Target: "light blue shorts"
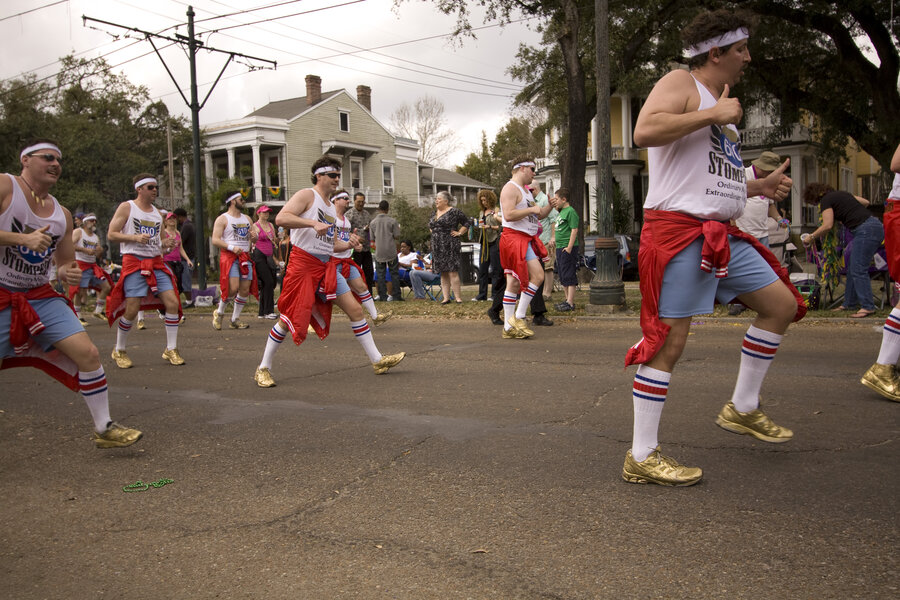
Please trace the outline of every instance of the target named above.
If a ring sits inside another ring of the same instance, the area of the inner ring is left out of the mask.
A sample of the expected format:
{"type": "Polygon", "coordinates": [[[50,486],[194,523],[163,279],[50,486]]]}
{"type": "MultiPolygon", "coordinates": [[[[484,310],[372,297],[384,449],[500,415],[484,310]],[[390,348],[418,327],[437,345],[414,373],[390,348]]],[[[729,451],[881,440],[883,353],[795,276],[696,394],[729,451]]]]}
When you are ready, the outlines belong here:
{"type": "MultiPolygon", "coordinates": [[[[75,314],[64,299],[55,297],[29,301],[29,303],[37,313],[45,328],[42,332],[32,337],[43,350],[48,351],[56,342],[78,333],[85,331],[75,314]]],[[[9,337],[12,307],[0,311],[0,357],[5,358],[14,356],[14,351],[9,337]]]]}
{"type": "Polygon", "coordinates": [[[79,288],[94,288],[98,289],[102,287],[103,280],[94,276],[94,271],[91,269],[82,271],[81,279],[79,284],[79,288]]]}
{"type": "Polygon", "coordinates": [[[525,259],[526,261],[531,260],[537,260],[538,258],[531,245],[530,243],[527,248],[526,256],[525,259]]]}
{"type": "Polygon", "coordinates": [[[359,269],[357,265],[350,265],[350,274],[346,277],[346,281],[351,281],[362,276],[359,269]]]}
{"type": "MultiPolygon", "coordinates": [[[[139,272],[135,272],[128,275],[125,279],[123,284],[126,298],[136,297],[141,298],[145,297],[149,291],[149,286],[145,278],[139,272]]],[[[157,296],[163,292],[173,290],[172,281],[166,271],[156,269],[154,271],[157,282],[157,296]]]]}
{"type": "Polygon", "coordinates": [[[229,278],[238,278],[242,280],[252,280],[254,275],[254,266],[251,262],[249,265],[249,271],[247,275],[242,275],[240,272],[240,266],[239,261],[235,260],[232,264],[229,273],[229,278]]]}
{"type": "Polygon", "coordinates": [[[673,258],[666,267],[659,301],[659,316],[663,318],[680,318],[713,312],[715,300],[722,304],[730,302],[738,296],[761,289],[777,281],[778,277],[762,256],[747,242],[729,236],[731,259],[728,265],[728,277],[717,279],[714,274],[700,271],[701,251],[704,239],[702,235],[673,258]]]}

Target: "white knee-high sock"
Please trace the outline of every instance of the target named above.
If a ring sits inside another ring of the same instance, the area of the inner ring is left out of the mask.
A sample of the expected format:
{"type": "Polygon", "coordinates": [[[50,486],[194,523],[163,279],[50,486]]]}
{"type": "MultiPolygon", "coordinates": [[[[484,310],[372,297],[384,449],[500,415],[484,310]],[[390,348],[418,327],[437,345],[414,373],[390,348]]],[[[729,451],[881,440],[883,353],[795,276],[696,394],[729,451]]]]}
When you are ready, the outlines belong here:
{"type": "Polygon", "coordinates": [[[735,408],[740,412],[748,412],[757,409],[759,405],[759,395],[763,381],[783,337],[782,335],[763,330],[751,325],[744,337],[741,350],[741,360],[740,367],[732,398],[735,408]]]}
{"type": "Polygon", "coordinates": [[[165,326],[167,342],[167,349],[169,350],[177,348],[177,339],[180,319],[178,313],[167,313],[165,315],[165,326]]]}
{"type": "Polygon", "coordinates": [[[268,337],[262,360],[259,366],[261,368],[271,369],[273,359],[276,352],[284,340],[287,334],[287,330],[281,325],[280,319],[271,330],[268,337]]]}
{"type": "Polygon", "coordinates": [[[137,317],[136,317],[138,321],[143,321],[144,319],[144,311],[142,310],[140,310],[137,315],[137,317]]]}
{"type": "Polygon", "coordinates": [[[106,304],[106,300],[104,299],[98,299],[95,307],[94,314],[100,314],[102,313],[104,309],[106,304]]]}
{"type": "Polygon", "coordinates": [[[376,346],[367,321],[363,320],[356,322],[351,322],[350,324],[356,338],[363,347],[371,363],[378,362],[382,356],[376,346]]]}
{"type": "Polygon", "coordinates": [[[128,335],[132,328],[133,322],[129,321],[121,316],[118,322],[117,333],[116,350],[123,351],[126,349],[127,339],[128,335]]]}
{"type": "Polygon", "coordinates": [[[73,304],[73,306],[76,316],[80,319],[82,318],[81,311],[81,306],[77,304],[73,304]]]}
{"type": "Polygon", "coordinates": [[[249,297],[241,297],[240,295],[236,295],[235,297],[232,317],[231,320],[236,321],[238,320],[245,305],[249,297]]]}
{"type": "Polygon", "coordinates": [[[640,365],[635,376],[633,387],[634,422],[633,428],[632,457],[639,462],[645,460],[658,445],[658,431],[661,415],[666,398],[671,377],[671,373],[640,365]]]}
{"type": "Polygon", "coordinates": [[[221,295],[219,304],[217,308],[217,312],[221,315],[224,315],[225,309],[227,302],[227,297],[221,295]]]}
{"type": "Polygon", "coordinates": [[[359,295],[360,301],[362,305],[366,310],[372,319],[377,318],[378,312],[373,299],[371,293],[366,291],[359,295]]]}
{"type": "Polygon", "coordinates": [[[98,369],[90,372],[79,371],[78,374],[80,391],[93,418],[95,429],[98,433],[105,432],[111,420],[109,412],[107,382],[104,370],[102,366],[98,369]]]}
{"type": "Polygon", "coordinates": [[[539,286],[535,285],[534,283],[530,282],[525,290],[522,291],[518,305],[515,311],[515,317],[518,319],[524,319],[527,313],[528,308],[539,286]]]}
{"type": "Polygon", "coordinates": [[[516,301],[517,295],[508,291],[504,293],[503,299],[504,321],[504,329],[508,329],[510,328],[508,324],[509,320],[514,317],[516,310],[516,301]]]}
{"type": "Polygon", "coordinates": [[[888,316],[883,327],[883,337],[877,363],[884,365],[895,365],[900,357],[900,308],[895,307],[888,316]]]}

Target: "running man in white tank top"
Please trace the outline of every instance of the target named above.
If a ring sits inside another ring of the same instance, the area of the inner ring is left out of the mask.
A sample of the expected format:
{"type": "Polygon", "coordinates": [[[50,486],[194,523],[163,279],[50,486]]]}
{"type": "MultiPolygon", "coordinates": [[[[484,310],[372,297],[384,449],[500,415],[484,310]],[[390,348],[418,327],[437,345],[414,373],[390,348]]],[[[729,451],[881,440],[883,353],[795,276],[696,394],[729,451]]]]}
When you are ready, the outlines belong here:
{"type": "Polygon", "coordinates": [[[385,373],[405,357],[405,352],[383,356],[376,347],[362,307],[353,294],[345,278],[338,270],[338,261],[334,256],[351,248],[359,250],[362,246],[356,233],[351,233],[347,241],[340,240],[336,234],[336,211],[331,199],[340,184],[341,161],[324,155],[313,164],[311,170],[313,187],[296,192],[276,216],[276,225],[291,229],[292,250],[278,303],[280,317],[270,332],[261,362],[253,376],[259,387],[271,387],[275,385],[271,372],[274,355],[289,332],[298,346],[306,339],[308,327],[312,327],[322,340],[329,334],[332,303],[336,304],[349,317],[351,329],[365,351],[376,375],[385,373]]]}
{"type": "Polygon", "coordinates": [[[162,240],[163,216],[153,203],[158,195],[158,182],[152,174],[142,173],[132,178],[137,197],[119,205],[110,223],[107,238],[110,243],[120,243],[122,255],[122,275],[108,298],[107,315],[110,326],[118,317],[117,342],[111,356],[119,368],[130,368],[133,364],[126,352],[128,336],[141,309],[165,309],[166,347],[161,357],[173,365],[183,365],[184,361],[177,349],[178,330],[182,312],[173,273],[165,264],[163,257],[175,244],[174,238],[162,240]]]}
{"type": "Polygon", "coordinates": [[[59,280],[69,285],[79,285],[82,271],[77,267],[72,239],[73,216],[48,192],[60,177],[62,156],[56,142],[46,139],[30,141],[21,152],[22,173],[18,178],[0,174],[0,315],[0,362],[3,368],[34,365],[35,360],[46,365],[43,369],[69,388],[81,392],[94,420],[93,441],[98,448],[127,447],[142,438],[142,432],[115,423],[110,419],[107,382],[98,351],[79,322],[66,298],[56,293],[49,285],[48,269],[52,260],[57,261],[59,280]],[[11,331],[13,311],[17,311],[17,326],[11,331]]]}
{"type": "Polygon", "coordinates": [[[765,195],[779,201],[790,191],[791,180],[784,175],[787,161],[768,177],[747,183],[740,155],[740,142],[736,127],[742,117],[741,103],[729,94],[749,63],[749,20],[739,13],[722,10],[698,15],[683,33],[690,71],[678,69],[660,78],[640,112],[633,135],[636,143],[649,149],[650,179],[640,260],[643,339],[629,351],[627,361],[640,363],[633,385],[634,431],[632,448],[626,454],[622,477],[628,482],[667,485],[693,485],[703,476],[700,468],[684,466],[658,452],[657,430],[671,375],[687,341],[692,315],[711,312],[715,298],[726,304],[735,297],[759,313],[743,340],[740,371],[732,398],[715,419],[722,428],[769,442],[789,442],[793,432],[773,423],[759,408],[759,390],[787,326],[799,312],[795,297],[752,243],[729,235],[723,222],[740,215],[747,195],[765,195]],[[701,271],[701,245],[705,260],[713,250],[714,270],[707,263],[701,271]],[[720,263],[731,252],[726,266],[720,263]]]}
{"type": "Polygon", "coordinates": [[[232,192],[226,192],[225,201],[228,210],[218,216],[214,223],[212,234],[212,244],[220,249],[220,302],[213,315],[213,327],[217,330],[221,330],[221,320],[229,298],[234,295],[234,305],[230,323],[231,329],[245,329],[249,325],[239,320],[241,313],[251,293],[258,299],[258,288],[252,259],[250,255],[251,245],[258,239],[258,230],[253,227],[249,217],[243,213],[244,201],[241,192],[236,190],[232,192]]]}
{"type": "Polygon", "coordinates": [[[76,313],[82,324],[86,324],[80,310],[87,300],[89,288],[97,291],[97,298],[95,308],[92,314],[95,318],[106,321],[104,311],[106,303],[106,298],[112,288],[109,276],[98,265],[97,258],[103,255],[98,234],[96,234],[97,220],[95,214],[88,214],[83,217],[81,226],[73,231],[72,237],[75,248],[75,254],[76,262],[82,273],[79,285],[69,290],[75,292],[73,299],[76,313]]]}

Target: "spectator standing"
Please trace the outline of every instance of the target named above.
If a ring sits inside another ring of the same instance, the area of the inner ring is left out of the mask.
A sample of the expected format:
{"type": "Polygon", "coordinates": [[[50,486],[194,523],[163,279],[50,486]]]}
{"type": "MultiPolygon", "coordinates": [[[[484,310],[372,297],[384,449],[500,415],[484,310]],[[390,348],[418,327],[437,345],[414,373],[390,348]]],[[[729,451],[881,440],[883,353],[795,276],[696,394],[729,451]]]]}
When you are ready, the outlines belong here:
{"type": "Polygon", "coordinates": [[[502,225],[496,210],[497,202],[496,194],[492,190],[483,189],[478,192],[477,198],[480,208],[478,220],[480,251],[478,280],[479,288],[478,294],[474,300],[482,301],[487,300],[488,276],[491,275],[492,296],[496,294],[504,276],[500,265],[499,246],[500,232],[502,225]]]}
{"type": "Polygon", "coordinates": [[[397,254],[400,235],[400,227],[396,219],[388,215],[390,206],[386,200],[382,200],[378,207],[378,212],[369,225],[370,232],[375,241],[375,258],[377,274],[377,284],[379,296],[379,300],[384,301],[388,300],[401,301],[402,297],[400,290],[397,254]],[[390,272],[392,287],[392,295],[388,296],[385,270],[390,272]]]}
{"type": "Polygon", "coordinates": [[[852,247],[849,258],[843,303],[838,310],[849,310],[859,305],[859,311],[849,316],[853,318],[864,318],[876,312],[868,269],[873,257],[884,240],[885,235],[883,225],[866,207],[869,203],[867,199],[853,195],[845,191],[837,191],[827,184],[819,183],[810,183],[804,191],[804,200],[807,204],[814,205],[818,204],[822,219],[822,225],[802,240],[805,245],[810,245],[819,237],[824,236],[834,225],[836,221],[842,223],[853,235],[852,247]]]}
{"type": "Polygon", "coordinates": [[[259,299],[258,318],[277,319],[274,304],[274,292],[277,280],[277,270],[276,261],[280,262],[280,250],[274,225],[270,221],[271,208],[263,204],[256,211],[257,220],[253,226],[257,231],[257,238],[252,253],[252,259],[255,267],[259,290],[259,299]]]}
{"type": "Polygon", "coordinates": [[[355,192],[354,197],[354,204],[345,215],[350,222],[353,230],[359,236],[361,244],[360,249],[354,249],[351,257],[361,269],[365,279],[365,284],[370,294],[374,280],[372,248],[371,246],[372,240],[370,229],[370,224],[373,217],[369,211],[365,209],[366,197],[362,192],[355,192]]]}
{"type": "Polygon", "coordinates": [[[559,188],[553,201],[559,211],[555,229],[556,262],[559,273],[560,284],[564,287],[566,299],[556,306],[557,310],[563,312],[574,310],[574,298],[577,285],[577,267],[579,259],[579,247],[577,243],[577,236],[579,225],[579,218],[574,208],[570,206],[568,199],[568,190],[564,188],[559,188]]]}
{"type": "Polygon", "coordinates": [[[177,228],[177,215],[173,212],[168,212],[165,217],[163,235],[163,240],[169,240],[172,245],[170,249],[163,257],[168,267],[172,270],[179,293],[183,291],[181,288],[184,263],[192,266],[192,263],[188,257],[183,246],[183,240],[177,228]]]}
{"type": "Polygon", "coordinates": [[[432,267],[434,272],[440,274],[443,298],[442,305],[451,303],[451,292],[457,303],[462,303],[459,273],[461,253],[461,243],[460,238],[468,232],[469,219],[462,210],[452,205],[453,197],[446,191],[440,191],[435,198],[435,211],[430,218],[429,225],[432,235],[431,243],[432,255],[432,267]]]}
{"type": "Polygon", "coordinates": [[[181,234],[182,246],[187,256],[182,273],[182,285],[181,289],[183,297],[187,302],[183,305],[186,309],[194,306],[192,292],[194,266],[195,262],[196,242],[194,225],[184,208],[178,207],[173,211],[177,218],[179,225],[179,233],[181,234]]]}

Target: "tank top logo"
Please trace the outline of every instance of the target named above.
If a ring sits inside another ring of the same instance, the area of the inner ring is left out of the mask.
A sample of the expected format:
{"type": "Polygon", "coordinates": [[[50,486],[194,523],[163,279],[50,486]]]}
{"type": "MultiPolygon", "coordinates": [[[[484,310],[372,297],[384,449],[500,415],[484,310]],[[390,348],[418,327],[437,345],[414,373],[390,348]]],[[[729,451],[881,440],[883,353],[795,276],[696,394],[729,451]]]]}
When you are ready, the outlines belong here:
{"type": "Polygon", "coordinates": [[[740,139],[733,129],[716,125],[711,125],[710,141],[712,149],[709,154],[709,173],[713,175],[742,183],[745,181],[745,172],[741,155],[741,144],[740,139]]]}
{"type": "Polygon", "coordinates": [[[233,232],[236,238],[241,239],[246,239],[249,234],[249,224],[245,222],[245,223],[232,224],[233,232]]]}
{"type": "Polygon", "coordinates": [[[135,233],[149,235],[151,239],[158,237],[160,232],[159,228],[160,224],[153,221],[147,221],[134,218],[132,221],[135,233]]]}
{"type": "Polygon", "coordinates": [[[329,243],[333,243],[335,232],[335,217],[326,213],[320,207],[317,211],[318,220],[329,225],[329,227],[325,234],[319,234],[315,236],[319,239],[329,243]]]}
{"type": "MultiPolygon", "coordinates": [[[[23,245],[12,247],[7,247],[2,264],[16,271],[30,275],[46,271],[51,257],[56,248],[60,236],[51,236],[51,244],[45,251],[38,253],[23,245]]],[[[32,227],[22,224],[18,219],[12,218],[12,232],[28,234],[36,230],[32,227]]]]}

